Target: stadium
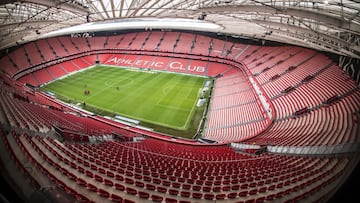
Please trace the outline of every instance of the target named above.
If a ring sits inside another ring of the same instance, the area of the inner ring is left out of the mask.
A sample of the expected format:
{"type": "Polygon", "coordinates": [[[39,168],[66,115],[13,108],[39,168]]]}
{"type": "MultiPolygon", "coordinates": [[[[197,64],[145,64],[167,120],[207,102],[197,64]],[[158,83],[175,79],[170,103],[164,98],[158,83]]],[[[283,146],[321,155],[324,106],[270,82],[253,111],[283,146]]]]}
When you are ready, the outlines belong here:
{"type": "Polygon", "coordinates": [[[274,1],[206,0],[25,0],[21,1],[5,0],[0,2],[0,120],[1,124],[0,139],[1,182],[4,188],[0,194],[1,202],[164,202],[168,203],[209,202],[243,202],[250,203],[273,202],[338,202],[350,198],[357,199],[360,146],[360,2],[356,0],[274,1]]]}

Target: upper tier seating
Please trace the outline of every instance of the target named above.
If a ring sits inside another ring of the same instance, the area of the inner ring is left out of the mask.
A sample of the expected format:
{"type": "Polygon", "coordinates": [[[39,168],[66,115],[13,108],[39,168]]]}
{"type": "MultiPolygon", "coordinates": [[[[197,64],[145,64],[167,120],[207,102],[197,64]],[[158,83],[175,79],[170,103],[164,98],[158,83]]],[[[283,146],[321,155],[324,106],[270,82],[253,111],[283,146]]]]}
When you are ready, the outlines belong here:
{"type": "Polygon", "coordinates": [[[152,31],[90,38],[57,37],[35,41],[19,47],[0,59],[2,65],[0,73],[0,96],[1,148],[7,152],[19,170],[37,189],[52,186],[67,194],[70,202],[207,202],[212,201],[235,202],[312,202],[328,200],[348,176],[358,161],[358,153],[349,154],[346,147],[323,156],[320,151],[312,152],[308,148],[314,147],[322,148],[355,145],[360,142],[359,129],[360,89],[354,81],[325,55],[312,50],[291,46],[262,46],[237,43],[190,33],[152,31]],[[156,132],[142,131],[138,129],[84,113],[62,104],[24,85],[25,83],[37,86],[93,65],[98,58],[101,63],[215,77],[214,89],[202,137],[222,143],[239,142],[250,148],[249,150],[236,150],[224,144],[209,145],[192,142],[185,144],[180,139],[169,138],[164,142],[156,132]],[[301,148],[301,157],[287,152],[276,154],[265,151],[260,154],[252,153],[252,147],[297,147],[301,148]],[[269,100],[272,119],[265,111],[248,77],[252,77],[265,98],[269,100]],[[62,129],[65,142],[56,139],[54,128],[62,129]],[[25,75],[15,80],[10,77],[25,71],[25,75]],[[46,66],[37,66],[45,62],[53,62],[46,66]],[[121,140],[109,139],[116,134],[121,140]],[[34,172],[29,173],[29,166],[34,172]]]}

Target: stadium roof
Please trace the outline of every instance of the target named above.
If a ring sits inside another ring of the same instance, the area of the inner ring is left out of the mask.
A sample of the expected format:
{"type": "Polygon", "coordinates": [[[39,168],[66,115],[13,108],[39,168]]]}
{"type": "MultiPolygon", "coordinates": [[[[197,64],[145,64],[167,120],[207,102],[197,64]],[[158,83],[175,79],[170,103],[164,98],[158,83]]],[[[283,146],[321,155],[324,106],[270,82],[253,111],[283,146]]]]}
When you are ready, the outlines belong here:
{"type": "MultiPolygon", "coordinates": [[[[200,28],[196,25],[204,25],[198,21],[212,22],[219,27],[208,29],[213,32],[256,39],[270,40],[309,47],[320,50],[327,51],[355,58],[360,58],[360,0],[317,0],[313,1],[303,0],[21,0],[17,1],[11,0],[0,0],[0,49],[24,43],[43,37],[44,34],[82,24],[92,22],[96,24],[106,21],[119,23],[120,19],[128,20],[133,17],[132,24],[137,20],[143,21],[159,19],[169,22],[168,29],[179,29],[178,24],[185,25],[181,22],[174,23],[172,19],[177,18],[194,20],[195,24],[183,26],[182,29],[207,30],[207,26],[200,28]]],[[[146,22],[144,28],[159,28],[146,22]]]]}

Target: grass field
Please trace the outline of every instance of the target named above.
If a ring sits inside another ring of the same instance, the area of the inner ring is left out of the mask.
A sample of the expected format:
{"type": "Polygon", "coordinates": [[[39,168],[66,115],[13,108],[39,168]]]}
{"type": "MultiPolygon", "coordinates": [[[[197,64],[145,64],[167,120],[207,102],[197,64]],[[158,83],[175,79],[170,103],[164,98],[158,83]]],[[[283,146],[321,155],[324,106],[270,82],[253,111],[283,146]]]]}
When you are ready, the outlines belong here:
{"type": "MultiPolygon", "coordinates": [[[[193,121],[194,114],[198,113],[202,115],[202,111],[198,111],[197,103],[199,96],[199,92],[208,78],[163,72],[151,72],[143,70],[122,68],[118,67],[98,65],[65,77],[41,87],[41,91],[50,91],[58,98],[74,104],[80,103],[86,109],[98,114],[110,116],[118,115],[141,121],[140,125],[151,127],[158,126],[177,130],[186,131],[190,125],[198,125],[200,121],[193,121]],[[84,90],[89,90],[91,94],[85,95],[84,90]],[[84,101],[86,105],[83,105],[84,101]]],[[[199,115],[196,118],[201,119],[199,115]]]]}

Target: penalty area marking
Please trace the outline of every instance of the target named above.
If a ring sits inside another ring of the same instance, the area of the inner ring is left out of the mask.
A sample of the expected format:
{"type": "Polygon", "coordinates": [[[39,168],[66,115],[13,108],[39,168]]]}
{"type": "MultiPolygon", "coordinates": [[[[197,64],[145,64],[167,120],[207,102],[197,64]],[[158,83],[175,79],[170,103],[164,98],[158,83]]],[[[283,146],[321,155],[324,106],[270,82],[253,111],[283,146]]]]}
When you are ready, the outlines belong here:
{"type": "MultiPolygon", "coordinates": [[[[167,108],[171,109],[184,111],[189,112],[189,113],[184,124],[181,128],[185,129],[186,126],[188,126],[191,119],[195,110],[196,104],[198,102],[195,102],[194,101],[191,109],[187,109],[176,107],[178,106],[173,106],[165,105],[161,104],[161,102],[168,94],[171,90],[170,89],[175,87],[175,85],[171,85],[173,86],[166,86],[166,87],[162,89],[163,97],[162,97],[157,101],[156,105],[158,105],[167,108]]],[[[196,100],[196,101],[198,100],[198,96],[196,100]]],[[[203,84],[204,86],[204,81],[203,84]]]]}
{"type": "MultiPolygon", "coordinates": [[[[177,106],[170,105],[166,105],[162,104],[162,100],[167,96],[170,90],[171,89],[177,87],[174,85],[170,85],[172,86],[166,86],[166,87],[162,89],[163,96],[157,100],[159,101],[156,102],[156,106],[157,105],[167,108],[177,110],[186,111],[190,112],[190,109],[181,108],[177,106]]],[[[193,101],[190,99],[181,99],[184,100],[189,100],[193,101]]]]}

